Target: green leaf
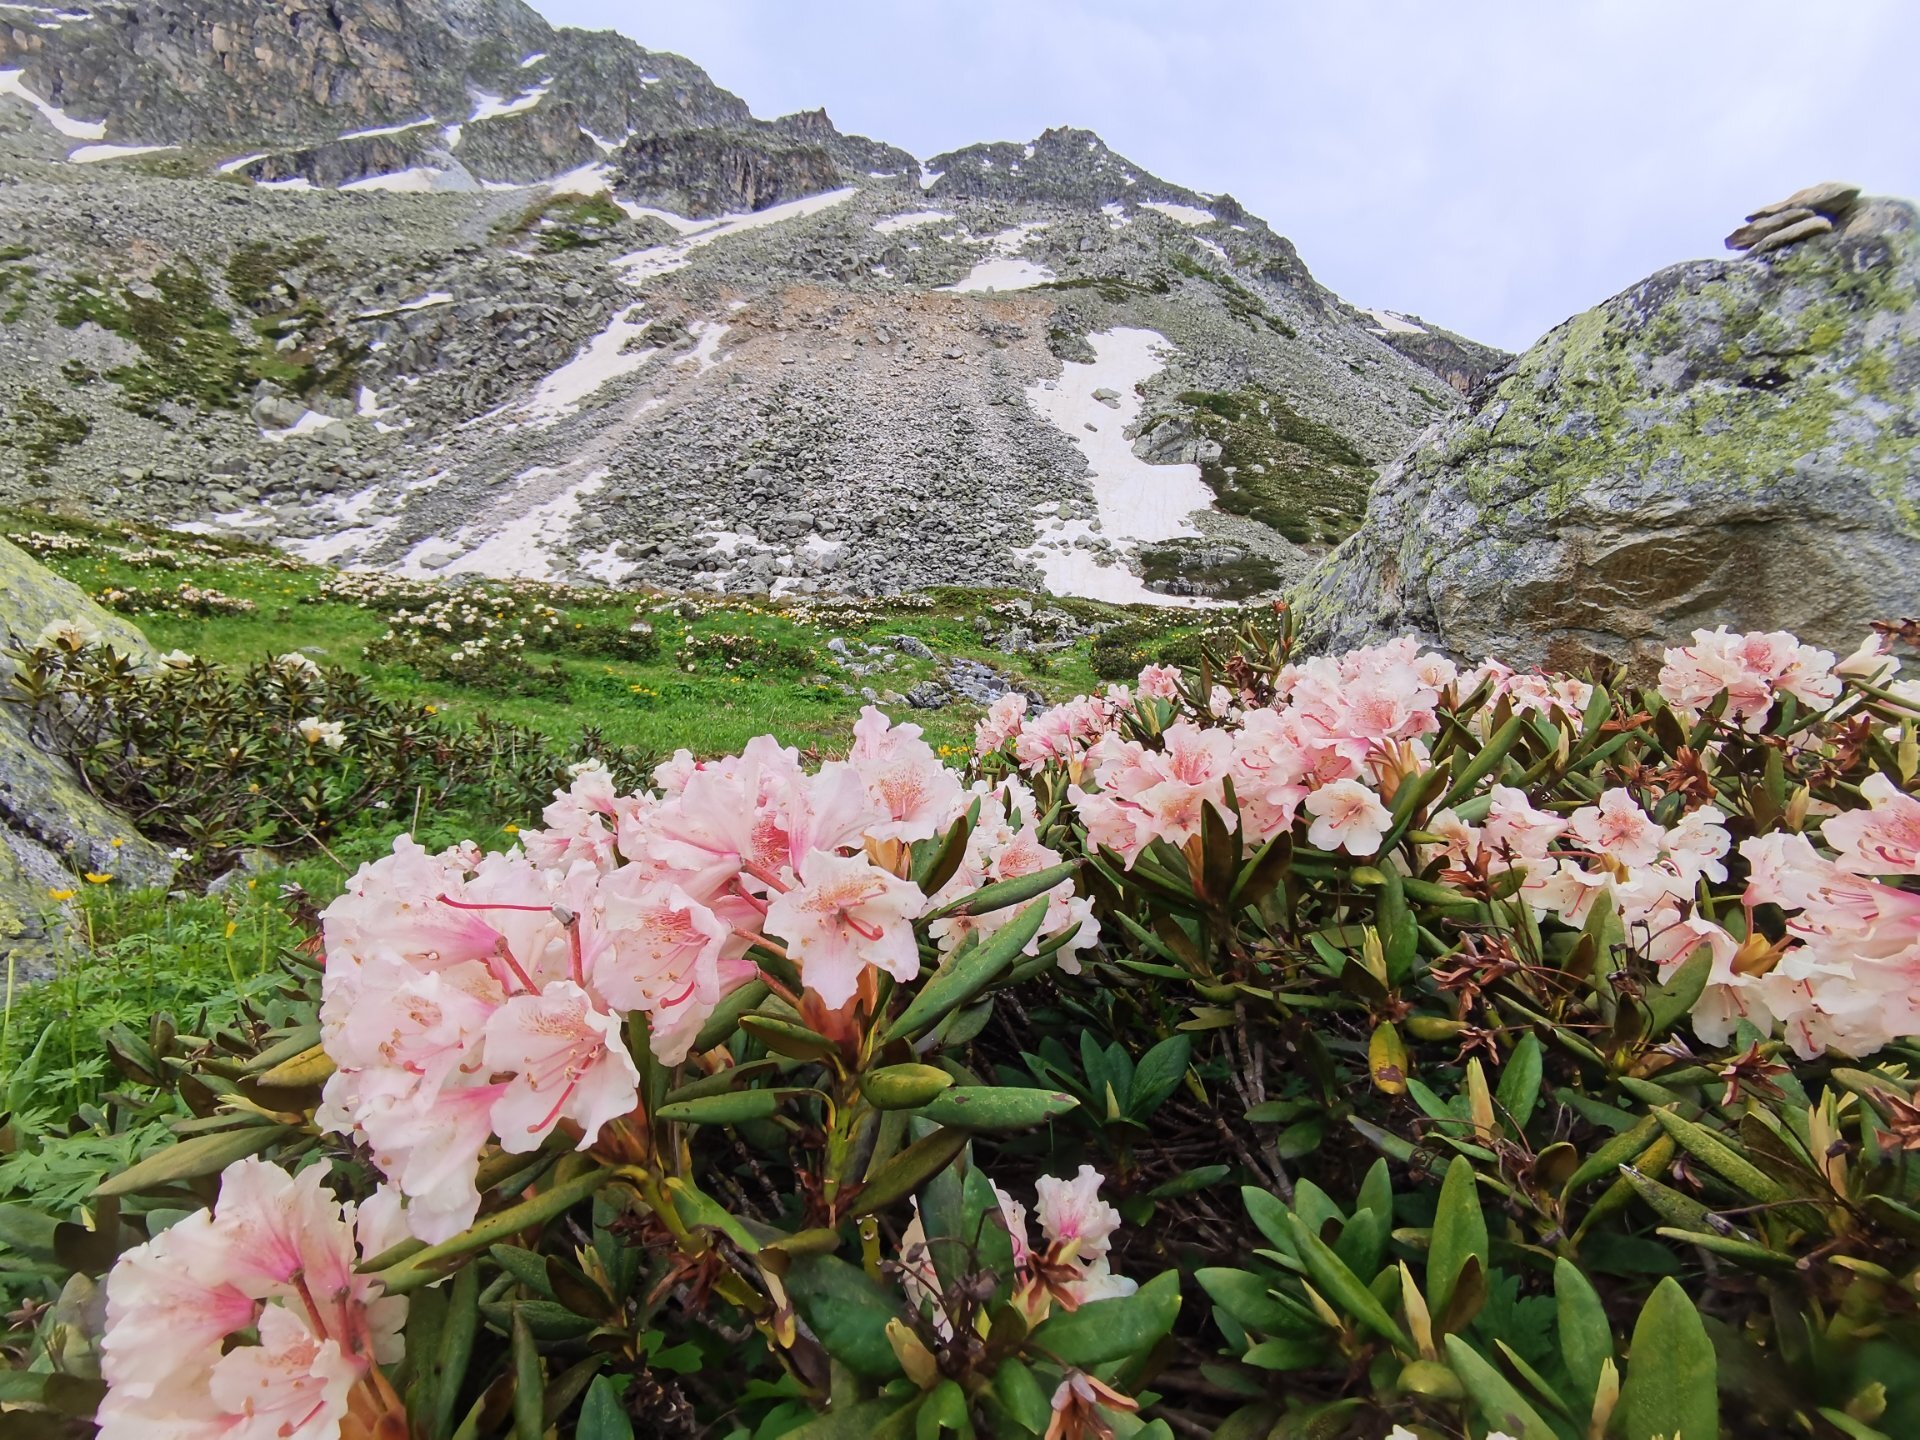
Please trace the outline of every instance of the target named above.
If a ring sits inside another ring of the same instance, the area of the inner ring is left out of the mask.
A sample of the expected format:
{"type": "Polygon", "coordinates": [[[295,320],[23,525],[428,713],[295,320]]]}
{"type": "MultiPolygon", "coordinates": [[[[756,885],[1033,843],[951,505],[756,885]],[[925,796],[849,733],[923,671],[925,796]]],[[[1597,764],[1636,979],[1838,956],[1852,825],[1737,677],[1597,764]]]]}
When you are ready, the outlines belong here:
{"type": "Polygon", "coordinates": [[[93,1193],[98,1198],[133,1194],[218,1173],[235,1161],[259,1153],[293,1133],[292,1127],[281,1125],[252,1126],[196,1136],[154,1154],[100,1184],[93,1193]]]}
{"type": "Polygon", "coordinates": [[[1195,1279],[1219,1308],[1245,1329],[1263,1335],[1281,1334],[1300,1337],[1323,1333],[1325,1328],[1316,1318],[1303,1321],[1299,1311],[1275,1295],[1262,1277],[1251,1272],[1225,1267],[1203,1267],[1195,1272],[1195,1279]]]}
{"type": "Polygon", "coordinates": [[[955,1009],[970,1002],[1004,973],[1038,932],[1048,907],[1045,901],[1035,901],[981,943],[955,956],[950,963],[934,973],[884,1033],[883,1040],[913,1039],[929,1031],[955,1009]]]}
{"type": "Polygon", "coordinates": [[[694,1041],[692,1048],[693,1052],[705,1052],[725,1042],[736,1030],[741,1016],[761,1004],[771,991],[764,981],[753,980],[727,995],[716,1006],[694,1041]]]}
{"type": "Polygon", "coordinates": [[[995,1372],[991,1382],[994,1395],[1011,1418],[1027,1430],[1037,1435],[1045,1432],[1051,1421],[1051,1404],[1046,1392],[1029,1367],[1016,1357],[1005,1360],[995,1372]]]}
{"type": "Polygon", "coordinates": [[[544,1412],[544,1379],[534,1335],[522,1306],[515,1306],[512,1313],[511,1342],[514,1382],[512,1407],[516,1440],[542,1440],[544,1412]]]}
{"type": "Polygon", "coordinates": [[[603,1374],[593,1380],[582,1405],[575,1435],[577,1440],[634,1440],[634,1433],[612,1380],[603,1374]]]}
{"type": "Polygon", "coordinates": [[[1658,1124],[1686,1151],[1750,1198],[1764,1204],[1775,1204],[1790,1198],[1785,1189],[1705,1127],[1687,1120],[1669,1110],[1659,1109],[1652,1112],[1658,1124]]]}
{"type": "Polygon", "coordinates": [[[1657,1038],[1670,1029],[1683,1016],[1689,1013],[1704,991],[1711,968],[1711,954],[1704,944],[1684,961],[1665,982],[1647,995],[1650,1036],[1657,1038]]]}
{"type": "Polygon", "coordinates": [[[1079,1101],[1065,1092],[984,1085],[956,1086],[943,1091],[919,1110],[920,1115],[939,1124],[974,1130],[996,1130],[1028,1128],[1048,1122],[1078,1107],[1079,1101]]]}
{"type": "Polygon", "coordinates": [[[915,1417],[915,1440],[938,1440],[941,1435],[948,1433],[973,1437],[966,1394],[954,1380],[946,1379],[928,1392],[915,1417]]]}
{"type": "Polygon", "coordinates": [[[1554,1273],[1558,1337],[1565,1367],[1574,1384],[1583,1409],[1590,1412],[1604,1363],[1613,1356],[1613,1338],[1609,1321],[1596,1291],[1577,1266],[1562,1256],[1555,1261],[1554,1273]]]}
{"type": "Polygon", "coordinates": [[[1072,879],[1079,869],[1080,862],[1074,859],[1028,875],[989,884],[927,913],[923,918],[930,921],[952,915],[976,916],[1021,903],[1045,894],[1064,882],[1072,879]]]}
{"type": "Polygon", "coordinates": [[[447,1309],[441,1323],[438,1346],[429,1363],[426,1420],[430,1437],[441,1440],[449,1433],[459,1393],[464,1383],[479,1322],[479,1267],[470,1265],[461,1270],[449,1288],[447,1309]]]}
{"type": "Polygon", "coordinates": [[[871,1214],[907,1197],[950,1164],[970,1142],[967,1131],[949,1127],[940,1129],[906,1147],[866,1178],[850,1214],[855,1217],[871,1214]]]}
{"type": "Polygon", "coordinates": [[[877,1110],[901,1110],[914,1109],[924,1105],[954,1084],[954,1077],[948,1072],[935,1066],[917,1063],[904,1063],[877,1068],[859,1076],[859,1088],[869,1103],[877,1110]]]}
{"type": "Polygon", "coordinates": [[[871,1279],[858,1267],[834,1256],[816,1256],[795,1264],[789,1271],[785,1283],[796,1305],[833,1359],[861,1376],[875,1380],[887,1380],[901,1373],[900,1363],[886,1335],[886,1323],[901,1316],[894,1296],[871,1279]]]}
{"type": "Polygon", "coordinates": [[[1693,1303],[1672,1276],[1661,1280],[1640,1312],[1633,1331],[1629,1366],[1622,1393],[1626,1440],[1653,1440],[1657,1436],[1687,1440],[1720,1435],[1717,1390],[1717,1365],[1711,1340],[1693,1303]]]}
{"type": "Polygon", "coordinates": [[[1243,1363],[1265,1370],[1284,1371],[1316,1367],[1326,1363],[1328,1346],[1322,1341],[1290,1337],[1278,1337],[1263,1340],[1251,1346],[1241,1357],[1243,1363]]]}
{"type": "Polygon", "coordinates": [[[1455,1156],[1449,1165],[1440,1194],[1427,1261],[1425,1291],[1431,1314],[1437,1320],[1444,1315],[1468,1257],[1477,1257],[1484,1272],[1490,1261],[1488,1235],[1472,1164],[1464,1156],[1455,1156]]]}
{"type": "Polygon", "coordinates": [[[1072,1312],[1057,1311],[1032,1334],[1029,1344],[1034,1351],[1049,1355],[1065,1366],[1086,1367],[1143,1355],[1171,1330],[1181,1304],[1178,1272],[1168,1271],[1159,1275],[1131,1295],[1087,1303],[1072,1312]]]}
{"type": "Polygon", "coordinates": [[[1293,1248],[1324,1297],[1337,1310],[1359,1321],[1401,1350],[1411,1352],[1414,1347],[1404,1332],[1369,1289],[1295,1214],[1289,1213],[1288,1219],[1293,1248]]]}
{"type": "Polygon", "coordinates": [[[1539,1096],[1543,1071],[1542,1049],[1537,1035],[1529,1030],[1514,1046],[1496,1091],[1496,1101],[1499,1108],[1510,1116],[1516,1132],[1523,1130],[1535,1107],[1539,1096]]]}
{"type": "MultiPolygon", "coordinates": [[[[1444,1340],[1448,1362],[1479,1409],[1482,1417],[1490,1429],[1504,1432],[1518,1440],[1559,1440],[1551,1427],[1495,1368],[1457,1335],[1447,1335],[1444,1340]]],[[[1718,1431],[1709,1432],[1709,1440],[1717,1440],[1718,1431]]]]}
{"type": "Polygon", "coordinates": [[[771,1117],[777,1113],[785,1100],[796,1095],[813,1093],[803,1089],[781,1088],[758,1088],[708,1095],[661,1105],[656,1112],[656,1118],[665,1121],[704,1125],[732,1125],[771,1117]]]}
{"type": "Polygon", "coordinates": [[[506,1209],[491,1214],[448,1241],[425,1248],[376,1275],[389,1294],[403,1294],[446,1276],[465,1255],[484,1249],[552,1219],[588,1196],[611,1177],[611,1172],[596,1168],[506,1209]]]}

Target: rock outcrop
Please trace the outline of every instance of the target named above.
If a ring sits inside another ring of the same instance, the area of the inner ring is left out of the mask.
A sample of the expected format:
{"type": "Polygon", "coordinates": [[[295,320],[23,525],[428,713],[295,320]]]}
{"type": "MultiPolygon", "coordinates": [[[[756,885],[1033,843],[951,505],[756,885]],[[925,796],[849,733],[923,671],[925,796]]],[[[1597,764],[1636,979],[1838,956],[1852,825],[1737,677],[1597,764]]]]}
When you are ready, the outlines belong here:
{"type": "Polygon", "coordinates": [[[1699,626],[1785,628],[1823,644],[1852,646],[1867,620],[1920,612],[1920,214],[1905,201],[1859,200],[1817,189],[1821,225],[1755,256],[1677,264],[1555,329],[1477,397],[1466,412],[1433,428],[1373,486],[1364,525],[1317,568],[1296,599],[1308,640],[1337,648],[1412,629],[1459,655],[1576,668],[1602,659],[1647,668],[1663,645],[1699,626]]]}
{"type": "MultiPolygon", "coordinates": [[[[36,745],[26,713],[18,704],[0,703],[0,964],[14,964],[18,978],[33,978],[45,971],[50,954],[45,917],[56,908],[50,892],[75,888],[81,873],[112,874],[117,881],[138,885],[164,883],[171,871],[166,856],[93,795],[70,766],[36,745]]],[[[0,539],[0,642],[33,641],[50,625],[74,623],[98,632],[102,642],[131,655],[151,654],[144,637],[131,624],[96,605],[77,586],[52,574],[15,546],[0,539]]],[[[0,654],[0,694],[11,680],[14,662],[0,654]]]]}

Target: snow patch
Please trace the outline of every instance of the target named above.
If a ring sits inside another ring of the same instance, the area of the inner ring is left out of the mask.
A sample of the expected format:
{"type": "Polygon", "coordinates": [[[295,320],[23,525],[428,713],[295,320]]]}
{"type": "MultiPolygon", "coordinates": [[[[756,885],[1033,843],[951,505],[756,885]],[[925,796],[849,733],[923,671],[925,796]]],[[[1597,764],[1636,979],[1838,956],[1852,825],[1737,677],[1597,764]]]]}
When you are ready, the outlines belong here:
{"type": "Polygon", "coordinates": [[[524,58],[519,64],[519,68],[525,69],[529,68],[547,57],[547,52],[536,52],[524,58]]]}
{"type": "Polygon", "coordinates": [[[343,141],[392,135],[427,127],[438,123],[436,117],[428,116],[419,120],[386,126],[369,128],[343,133],[337,138],[343,141]]]}
{"type": "Polygon", "coordinates": [[[463,171],[453,171],[418,165],[401,171],[373,175],[345,183],[338,187],[342,191],[379,191],[403,193],[466,192],[476,188],[463,171]]]}
{"type": "Polygon", "coordinates": [[[1225,250],[1218,243],[1207,237],[1195,237],[1199,245],[1214,255],[1223,263],[1231,266],[1232,262],[1231,258],[1225,250]]]}
{"type": "Polygon", "coordinates": [[[672,361],[675,366],[697,364],[696,374],[704,374],[724,361],[725,357],[717,355],[718,346],[730,327],[723,323],[695,319],[686,328],[696,337],[697,343],[694,349],[672,361]]]}
{"type": "MultiPolygon", "coordinates": [[[[1217,218],[1211,211],[1188,205],[1169,202],[1143,201],[1141,207],[1151,209],[1185,226],[1199,226],[1215,223],[1217,218]]],[[[1127,183],[1135,183],[1130,179],[1127,183]]]]}
{"type": "Polygon", "coordinates": [[[486,91],[473,91],[476,106],[467,123],[474,123],[524,112],[537,106],[552,87],[549,80],[508,100],[486,91]]]}
{"type": "Polygon", "coordinates": [[[310,180],[302,175],[278,180],[254,182],[261,188],[273,188],[294,191],[310,191],[315,188],[310,180]]]}
{"type": "Polygon", "coordinates": [[[93,144],[80,147],[70,152],[66,158],[70,163],[85,164],[111,160],[146,154],[178,150],[178,145],[133,145],[93,144]]]}
{"type": "Polygon", "coordinates": [[[269,158],[269,152],[260,152],[228,160],[217,167],[217,173],[230,174],[243,170],[260,161],[269,158]]]}
{"type": "Polygon", "coordinates": [[[935,210],[927,210],[902,213],[873,222],[872,228],[876,233],[891,234],[912,228],[955,218],[950,212],[935,210]]]}
{"type": "Polygon", "coordinates": [[[1365,311],[1374,318],[1383,332],[1387,333],[1420,334],[1428,333],[1425,329],[1395,312],[1375,308],[1365,311]]]}
{"type": "Polygon", "coordinates": [[[938,171],[930,171],[923,165],[920,170],[920,185],[923,190],[929,190],[944,176],[944,172],[938,171]]]}
{"type": "MultiPolygon", "coordinates": [[[[693,251],[728,236],[814,214],[841,203],[858,193],[856,187],[846,187],[776,205],[759,211],[722,216],[668,244],[631,253],[612,262],[630,284],[638,284],[659,275],[675,271],[691,263],[693,251]]],[[[676,218],[665,212],[644,211],[673,223],[676,218]]]]}
{"type": "MultiPolygon", "coordinates": [[[[450,543],[433,536],[415,546],[400,566],[400,574],[413,576],[471,574],[493,579],[527,578],[547,581],[559,579],[554,562],[582,508],[583,499],[601,490],[610,472],[602,468],[561,489],[558,493],[512,517],[488,516],[491,532],[481,536],[479,524],[464,527],[450,543]],[[429,566],[423,563],[435,545],[454,553],[445,563],[429,566]]],[[[560,473],[549,467],[534,467],[515,478],[521,484],[543,481],[560,473]]]]}
{"type": "MultiPolygon", "coordinates": [[[[1059,381],[1039,381],[1025,390],[1027,403],[1071,440],[1086,454],[1100,530],[1096,533],[1126,554],[1142,543],[1199,535],[1189,515],[1210,506],[1213,498],[1196,465],[1150,465],[1135,454],[1125,432],[1137,420],[1144,402],[1135,388],[1163,368],[1171,347],[1156,331],[1134,328],[1118,328],[1087,337],[1096,357],[1091,363],[1065,363],[1059,381]],[[1119,393],[1118,408],[1093,398],[1102,389],[1119,393]]],[[[1095,534],[1088,520],[1059,518],[1055,501],[1035,508],[1056,513],[1036,515],[1037,543],[1017,554],[1041,569],[1048,592],[1129,604],[1194,605],[1205,602],[1153,592],[1125,564],[1108,561],[1073,542],[1095,534]]]]}
{"type": "Polygon", "coordinates": [[[260,429],[261,438],[272,443],[283,443],[290,439],[315,433],[343,423],[336,418],[309,409],[304,411],[293,425],[277,430],[260,429]]]}
{"type": "Polygon", "coordinates": [[[1124,206],[1117,202],[1107,202],[1100,207],[1109,219],[1112,228],[1119,229],[1130,223],[1131,219],[1124,206]]]}
{"type": "Polygon", "coordinates": [[[1031,235],[1046,228],[1045,222],[1029,222],[996,234],[990,241],[993,253],[975,264],[969,274],[953,285],[938,288],[944,291],[960,293],[1003,292],[1029,289],[1056,279],[1054,272],[1044,266],[1018,256],[1016,252],[1025,246],[1031,235]]]}
{"type": "Polygon", "coordinates": [[[355,318],[362,319],[382,318],[400,313],[419,310],[452,303],[455,297],[449,292],[435,291],[395,306],[359,312],[355,318]]]}
{"type": "Polygon", "coordinates": [[[26,86],[23,80],[24,70],[19,68],[0,69],[0,94],[11,95],[34,107],[60,133],[71,138],[92,141],[103,141],[106,131],[106,122],[87,122],[74,119],[63,110],[37,95],[26,86]]]}
{"type": "Polygon", "coordinates": [[[635,371],[658,352],[656,347],[635,350],[627,348],[647,327],[643,307],[636,304],[615,312],[602,332],[590,339],[578,354],[544,379],[523,406],[536,424],[549,424],[576,410],[582,402],[610,381],[635,371]]]}

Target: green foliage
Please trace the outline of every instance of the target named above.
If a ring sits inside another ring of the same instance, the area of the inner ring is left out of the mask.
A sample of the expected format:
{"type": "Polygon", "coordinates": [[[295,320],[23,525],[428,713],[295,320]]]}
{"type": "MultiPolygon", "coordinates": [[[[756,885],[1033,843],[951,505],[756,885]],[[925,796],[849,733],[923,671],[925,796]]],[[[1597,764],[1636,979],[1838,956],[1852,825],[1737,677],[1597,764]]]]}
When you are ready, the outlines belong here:
{"type": "Polygon", "coordinates": [[[1299,544],[1335,544],[1358,527],[1374,475],[1365,457],[1332,428],[1298,414],[1280,395],[1262,388],[1229,392],[1185,392],[1179,398],[1202,433],[1221,447],[1220,457],[1201,466],[1202,475],[1223,510],[1257,520],[1299,544]]]}
{"type": "Polygon", "coordinates": [[[11,403],[0,419],[9,446],[25,456],[33,471],[39,472],[56,463],[65,452],[85,440],[92,430],[92,424],[82,416],[65,411],[36,389],[30,387],[11,403]]]}

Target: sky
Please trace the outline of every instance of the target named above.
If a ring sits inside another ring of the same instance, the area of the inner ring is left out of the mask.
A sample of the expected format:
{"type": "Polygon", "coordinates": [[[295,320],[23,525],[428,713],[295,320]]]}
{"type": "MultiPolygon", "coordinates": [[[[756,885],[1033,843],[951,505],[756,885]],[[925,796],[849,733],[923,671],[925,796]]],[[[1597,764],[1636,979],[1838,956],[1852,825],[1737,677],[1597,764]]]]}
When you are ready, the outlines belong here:
{"type": "Polygon", "coordinates": [[[688,56],[765,118],[824,105],[838,126],[928,156],[979,141],[1030,139],[1051,125],[1083,126],[1162,179],[1207,193],[1228,192],[1294,242],[1317,278],[1353,302],[1405,311],[1488,343],[1519,350],[1559,322],[1671,262],[1724,253],[1721,240],[1749,211],[1814,181],[1841,178],[1875,193],[1920,197],[1920,2],[1902,0],[1008,0],[531,0],[552,23],[619,29],[647,47],[688,56]]]}

